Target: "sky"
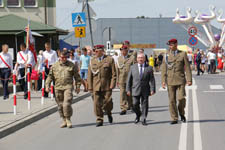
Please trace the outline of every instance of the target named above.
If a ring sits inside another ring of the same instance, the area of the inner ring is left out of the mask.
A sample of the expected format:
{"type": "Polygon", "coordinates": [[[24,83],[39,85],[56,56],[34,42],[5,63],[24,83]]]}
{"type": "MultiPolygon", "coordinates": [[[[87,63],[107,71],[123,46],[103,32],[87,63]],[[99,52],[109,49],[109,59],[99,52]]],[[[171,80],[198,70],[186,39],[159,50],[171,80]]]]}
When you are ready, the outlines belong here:
{"type": "MultiPolygon", "coordinates": [[[[103,18],[135,18],[138,16],[146,16],[152,18],[159,17],[160,14],[162,14],[162,17],[174,17],[178,7],[181,15],[186,15],[186,8],[190,6],[193,10],[192,12],[194,17],[196,9],[205,14],[210,14],[209,9],[209,5],[213,5],[216,6],[216,10],[223,9],[224,11],[224,19],[225,17],[225,0],[155,0],[157,1],[149,0],[96,0],[89,3],[97,15],[94,19],[103,18]]],[[[72,29],[71,13],[75,12],[80,12],[81,10],[82,4],[78,3],[77,0],[56,0],[56,17],[57,27],[70,30],[72,29]]],[[[219,28],[223,26],[215,21],[213,21],[212,24],[219,28]]]]}

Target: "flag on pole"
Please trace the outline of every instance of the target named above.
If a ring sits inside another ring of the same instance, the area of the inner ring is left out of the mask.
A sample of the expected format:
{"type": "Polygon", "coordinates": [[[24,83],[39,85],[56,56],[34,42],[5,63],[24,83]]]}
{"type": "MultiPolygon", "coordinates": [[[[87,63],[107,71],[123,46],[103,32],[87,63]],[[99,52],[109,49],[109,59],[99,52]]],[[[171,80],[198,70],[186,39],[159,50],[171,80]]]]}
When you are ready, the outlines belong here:
{"type": "Polygon", "coordinates": [[[37,55],[35,49],[35,41],[32,35],[32,33],[30,27],[30,22],[28,19],[28,24],[26,28],[25,29],[27,33],[26,39],[26,43],[27,49],[28,49],[33,53],[35,61],[36,64],[37,62],[37,55]]]}

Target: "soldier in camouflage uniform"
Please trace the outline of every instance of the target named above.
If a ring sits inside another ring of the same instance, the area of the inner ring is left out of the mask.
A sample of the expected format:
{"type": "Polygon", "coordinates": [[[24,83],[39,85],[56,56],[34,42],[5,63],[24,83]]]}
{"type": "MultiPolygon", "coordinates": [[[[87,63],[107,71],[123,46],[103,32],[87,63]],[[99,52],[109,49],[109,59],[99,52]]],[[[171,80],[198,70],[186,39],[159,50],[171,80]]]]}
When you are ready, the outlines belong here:
{"type": "Polygon", "coordinates": [[[73,127],[70,119],[72,115],[73,111],[71,105],[72,105],[73,91],[73,79],[75,79],[76,83],[76,92],[79,93],[80,91],[81,80],[80,76],[78,72],[78,68],[71,62],[67,60],[67,52],[62,52],[60,58],[60,60],[54,64],[51,68],[48,76],[46,82],[46,92],[49,92],[49,88],[52,81],[56,82],[55,83],[55,99],[58,106],[58,110],[60,115],[61,118],[62,116],[63,122],[61,128],[67,127],[69,128],[73,127]]]}
{"type": "Polygon", "coordinates": [[[125,41],[124,40],[123,45],[128,46],[128,53],[132,55],[133,55],[135,60],[137,59],[137,52],[134,50],[129,49],[131,48],[130,42],[129,41],[125,41]]]}
{"type": "Polygon", "coordinates": [[[96,125],[96,127],[103,126],[103,120],[104,116],[103,111],[104,110],[108,116],[109,123],[113,122],[112,114],[111,112],[113,108],[112,95],[112,89],[115,87],[116,83],[116,71],[115,67],[114,60],[113,58],[104,54],[104,45],[97,45],[96,48],[95,52],[95,56],[91,59],[90,64],[88,70],[88,87],[89,91],[93,94],[94,106],[94,111],[97,118],[96,125]]]}
{"type": "Polygon", "coordinates": [[[118,61],[116,65],[118,75],[117,76],[117,84],[120,89],[120,105],[121,111],[120,115],[125,115],[128,109],[129,110],[130,110],[132,106],[132,96],[128,96],[126,92],[126,83],[128,75],[131,65],[132,65],[136,62],[134,57],[133,55],[128,53],[128,46],[124,45],[123,45],[121,49],[121,56],[119,56],[118,61]]]}

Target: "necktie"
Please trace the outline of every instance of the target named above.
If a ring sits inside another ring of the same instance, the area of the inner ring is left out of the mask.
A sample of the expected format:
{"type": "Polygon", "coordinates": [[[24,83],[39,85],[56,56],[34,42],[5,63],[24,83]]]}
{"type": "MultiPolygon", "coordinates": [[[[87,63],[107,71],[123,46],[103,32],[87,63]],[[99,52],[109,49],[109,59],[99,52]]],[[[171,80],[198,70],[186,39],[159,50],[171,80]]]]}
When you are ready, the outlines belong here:
{"type": "Polygon", "coordinates": [[[99,62],[101,62],[101,56],[99,59],[99,62]]]}
{"type": "Polygon", "coordinates": [[[174,53],[174,56],[176,56],[176,51],[172,52],[174,53]]]}
{"type": "Polygon", "coordinates": [[[141,79],[143,74],[142,65],[140,65],[140,66],[140,77],[141,79]]]}

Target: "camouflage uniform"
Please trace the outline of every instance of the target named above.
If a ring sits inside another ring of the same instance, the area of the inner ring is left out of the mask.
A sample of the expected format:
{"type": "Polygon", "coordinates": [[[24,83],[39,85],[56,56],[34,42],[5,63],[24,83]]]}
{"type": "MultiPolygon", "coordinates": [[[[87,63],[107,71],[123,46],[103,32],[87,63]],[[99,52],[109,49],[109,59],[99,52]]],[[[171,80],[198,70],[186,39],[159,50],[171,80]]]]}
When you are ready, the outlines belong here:
{"type": "Polygon", "coordinates": [[[55,97],[58,108],[59,113],[62,118],[70,118],[72,115],[73,111],[71,105],[72,105],[72,101],[73,95],[72,96],[73,90],[73,78],[75,79],[76,83],[76,88],[80,88],[81,83],[81,79],[79,73],[78,74],[78,69],[72,62],[68,61],[65,62],[67,63],[62,63],[61,61],[57,61],[51,68],[49,74],[46,81],[46,87],[49,88],[52,81],[56,82],[55,83],[54,89],[55,87],[55,97]]]}

